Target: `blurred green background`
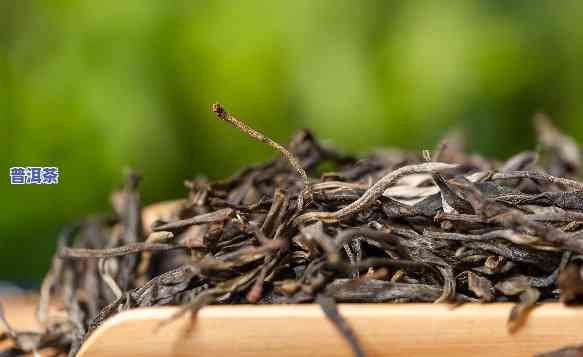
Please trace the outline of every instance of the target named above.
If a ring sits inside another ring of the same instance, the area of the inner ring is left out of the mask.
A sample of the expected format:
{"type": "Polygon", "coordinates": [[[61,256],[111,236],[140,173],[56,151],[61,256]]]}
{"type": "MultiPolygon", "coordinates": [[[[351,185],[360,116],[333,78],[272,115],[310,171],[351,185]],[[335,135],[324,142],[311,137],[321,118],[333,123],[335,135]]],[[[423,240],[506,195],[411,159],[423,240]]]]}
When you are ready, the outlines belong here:
{"type": "Polygon", "coordinates": [[[1,0],[0,5],[0,155],[3,177],[0,186],[0,279],[35,283],[48,267],[59,227],[89,213],[109,210],[109,192],[123,183],[124,169],[132,166],[144,175],[142,190],[146,202],[184,196],[183,178],[204,174],[213,179],[224,177],[246,163],[273,158],[274,152],[215,119],[208,110],[214,101],[221,101],[227,109],[279,141],[286,143],[295,129],[306,127],[345,150],[365,151],[380,146],[396,146],[417,150],[433,147],[447,130],[456,127],[466,129],[471,150],[499,158],[533,146],[530,118],[535,111],[546,110],[563,130],[581,140],[583,136],[583,71],[582,1],[342,1],[338,0],[298,1],[142,1],[1,0]],[[8,170],[12,166],[57,166],[61,169],[60,185],[10,186],[8,170]]]}

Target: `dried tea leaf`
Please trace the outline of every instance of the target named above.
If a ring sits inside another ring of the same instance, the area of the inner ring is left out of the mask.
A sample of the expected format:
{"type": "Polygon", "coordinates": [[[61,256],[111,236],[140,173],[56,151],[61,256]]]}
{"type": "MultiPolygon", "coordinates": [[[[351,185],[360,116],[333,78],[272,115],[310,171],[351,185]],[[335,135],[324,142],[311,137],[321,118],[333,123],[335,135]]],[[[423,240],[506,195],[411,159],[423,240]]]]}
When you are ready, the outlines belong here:
{"type": "Polygon", "coordinates": [[[492,302],[495,298],[493,291],[494,289],[491,282],[486,278],[480,276],[470,271],[468,274],[468,286],[470,290],[484,302],[492,302]]]}
{"type": "Polygon", "coordinates": [[[353,330],[345,319],[340,314],[333,298],[320,294],[316,297],[316,301],[320,306],[326,316],[335,326],[349,344],[355,357],[364,357],[365,353],[360,345],[356,336],[353,330]]]}
{"type": "Polygon", "coordinates": [[[521,301],[515,305],[511,310],[507,325],[508,329],[510,333],[514,333],[523,326],[526,320],[528,314],[533,308],[540,297],[541,294],[539,290],[534,288],[529,288],[522,292],[519,297],[521,301]]]}
{"type": "Polygon", "coordinates": [[[559,273],[558,282],[558,286],[560,290],[560,300],[566,304],[581,303],[583,300],[583,268],[577,264],[569,264],[563,271],[559,273]]]}

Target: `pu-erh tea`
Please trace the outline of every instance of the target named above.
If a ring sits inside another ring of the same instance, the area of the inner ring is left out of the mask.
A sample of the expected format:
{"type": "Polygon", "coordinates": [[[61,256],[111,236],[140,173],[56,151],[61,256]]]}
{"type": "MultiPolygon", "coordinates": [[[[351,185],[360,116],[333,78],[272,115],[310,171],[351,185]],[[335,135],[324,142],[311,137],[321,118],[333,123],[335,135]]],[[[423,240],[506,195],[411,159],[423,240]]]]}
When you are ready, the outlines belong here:
{"type": "MultiPolygon", "coordinates": [[[[536,115],[534,122],[539,144],[537,150],[519,153],[502,162],[464,153],[463,137],[456,133],[445,138],[435,150],[414,152],[382,149],[360,158],[321,144],[309,131],[299,131],[286,148],[234,117],[217,103],[211,107],[217,118],[279,151],[281,157],[268,162],[247,167],[225,180],[212,183],[201,177],[185,181],[186,198],[142,208],[138,174],[129,173],[125,187],[112,195],[113,213],[91,216],[63,228],[50,269],[42,283],[37,316],[44,329],[41,333],[15,332],[3,317],[8,332],[2,338],[13,340],[13,345],[1,355],[18,355],[50,348],[60,354],[74,356],[90,334],[108,318],[124,310],[150,306],[181,305],[180,314],[195,313],[207,304],[272,304],[317,303],[349,343],[356,357],[364,355],[354,332],[338,312],[335,303],[390,303],[431,302],[452,304],[514,302],[506,329],[517,331],[534,305],[558,300],[569,305],[583,301],[583,187],[580,150],[572,139],[558,131],[544,115],[536,115]],[[62,305],[64,313],[54,313],[49,307],[53,304],[62,305]]],[[[548,356],[565,356],[581,347],[567,347],[548,356]]]]}

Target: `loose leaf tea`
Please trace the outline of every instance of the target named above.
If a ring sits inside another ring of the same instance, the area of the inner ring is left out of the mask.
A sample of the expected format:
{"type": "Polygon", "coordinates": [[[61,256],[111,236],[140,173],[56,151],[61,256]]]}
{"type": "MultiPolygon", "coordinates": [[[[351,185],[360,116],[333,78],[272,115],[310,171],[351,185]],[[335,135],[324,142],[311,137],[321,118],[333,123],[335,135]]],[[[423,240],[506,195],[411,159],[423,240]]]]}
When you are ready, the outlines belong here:
{"type": "MultiPolygon", "coordinates": [[[[181,307],[174,318],[186,313],[194,313],[208,304],[275,304],[315,302],[321,306],[325,316],[334,324],[356,356],[364,356],[357,334],[336,309],[336,302],[371,303],[441,302],[450,304],[515,302],[506,327],[512,332],[520,328],[529,313],[539,302],[560,301],[570,304],[583,301],[583,183],[579,178],[582,158],[574,140],[560,133],[544,115],[534,118],[541,151],[520,153],[501,163],[466,154],[459,134],[446,137],[434,152],[379,151],[359,158],[323,145],[307,130],[297,133],[286,148],[228,113],[219,103],[211,108],[216,117],[278,151],[283,157],[245,168],[226,180],[212,183],[201,177],[186,181],[187,197],[142,208],[136,174],[130,172],[125,189],[112,195],[113,215],[91,216],[63,229],[51,267],[42,284],[37,316],[45,330],[37,333],[13,331],[0,310],[0,318],[7,331],[1,338],[13,341],[13,346],[2,355],[16,355],[48,349],[74,357],[88,336],[108,318],[120,312],[139,307],[177,305],[181,307]],[[56,305],[64,308],[64,314],[48,309],[56,305]]],[[[581,347],[572,347],[549,355],[580,355],[581,347]]]]}

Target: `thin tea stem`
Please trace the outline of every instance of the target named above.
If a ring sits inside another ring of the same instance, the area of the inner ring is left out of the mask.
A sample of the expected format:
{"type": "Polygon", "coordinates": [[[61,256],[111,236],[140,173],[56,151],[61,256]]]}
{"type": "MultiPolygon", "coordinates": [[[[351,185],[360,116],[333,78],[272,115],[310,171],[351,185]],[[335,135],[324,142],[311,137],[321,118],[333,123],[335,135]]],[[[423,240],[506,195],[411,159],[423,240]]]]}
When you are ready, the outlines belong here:
{"type": "Polygon", "coordinates": [[[309,177],[297,158],[288,150],[282,145],[276,142],[262,133],[252,128],[226,111],[222,105],[218,103],[212,104],[212,110],[218,118],[232,125],[249,136],[268,145],[282,154],[302,179],[306,190],[310,187],[310,182],[309,177]]]}

